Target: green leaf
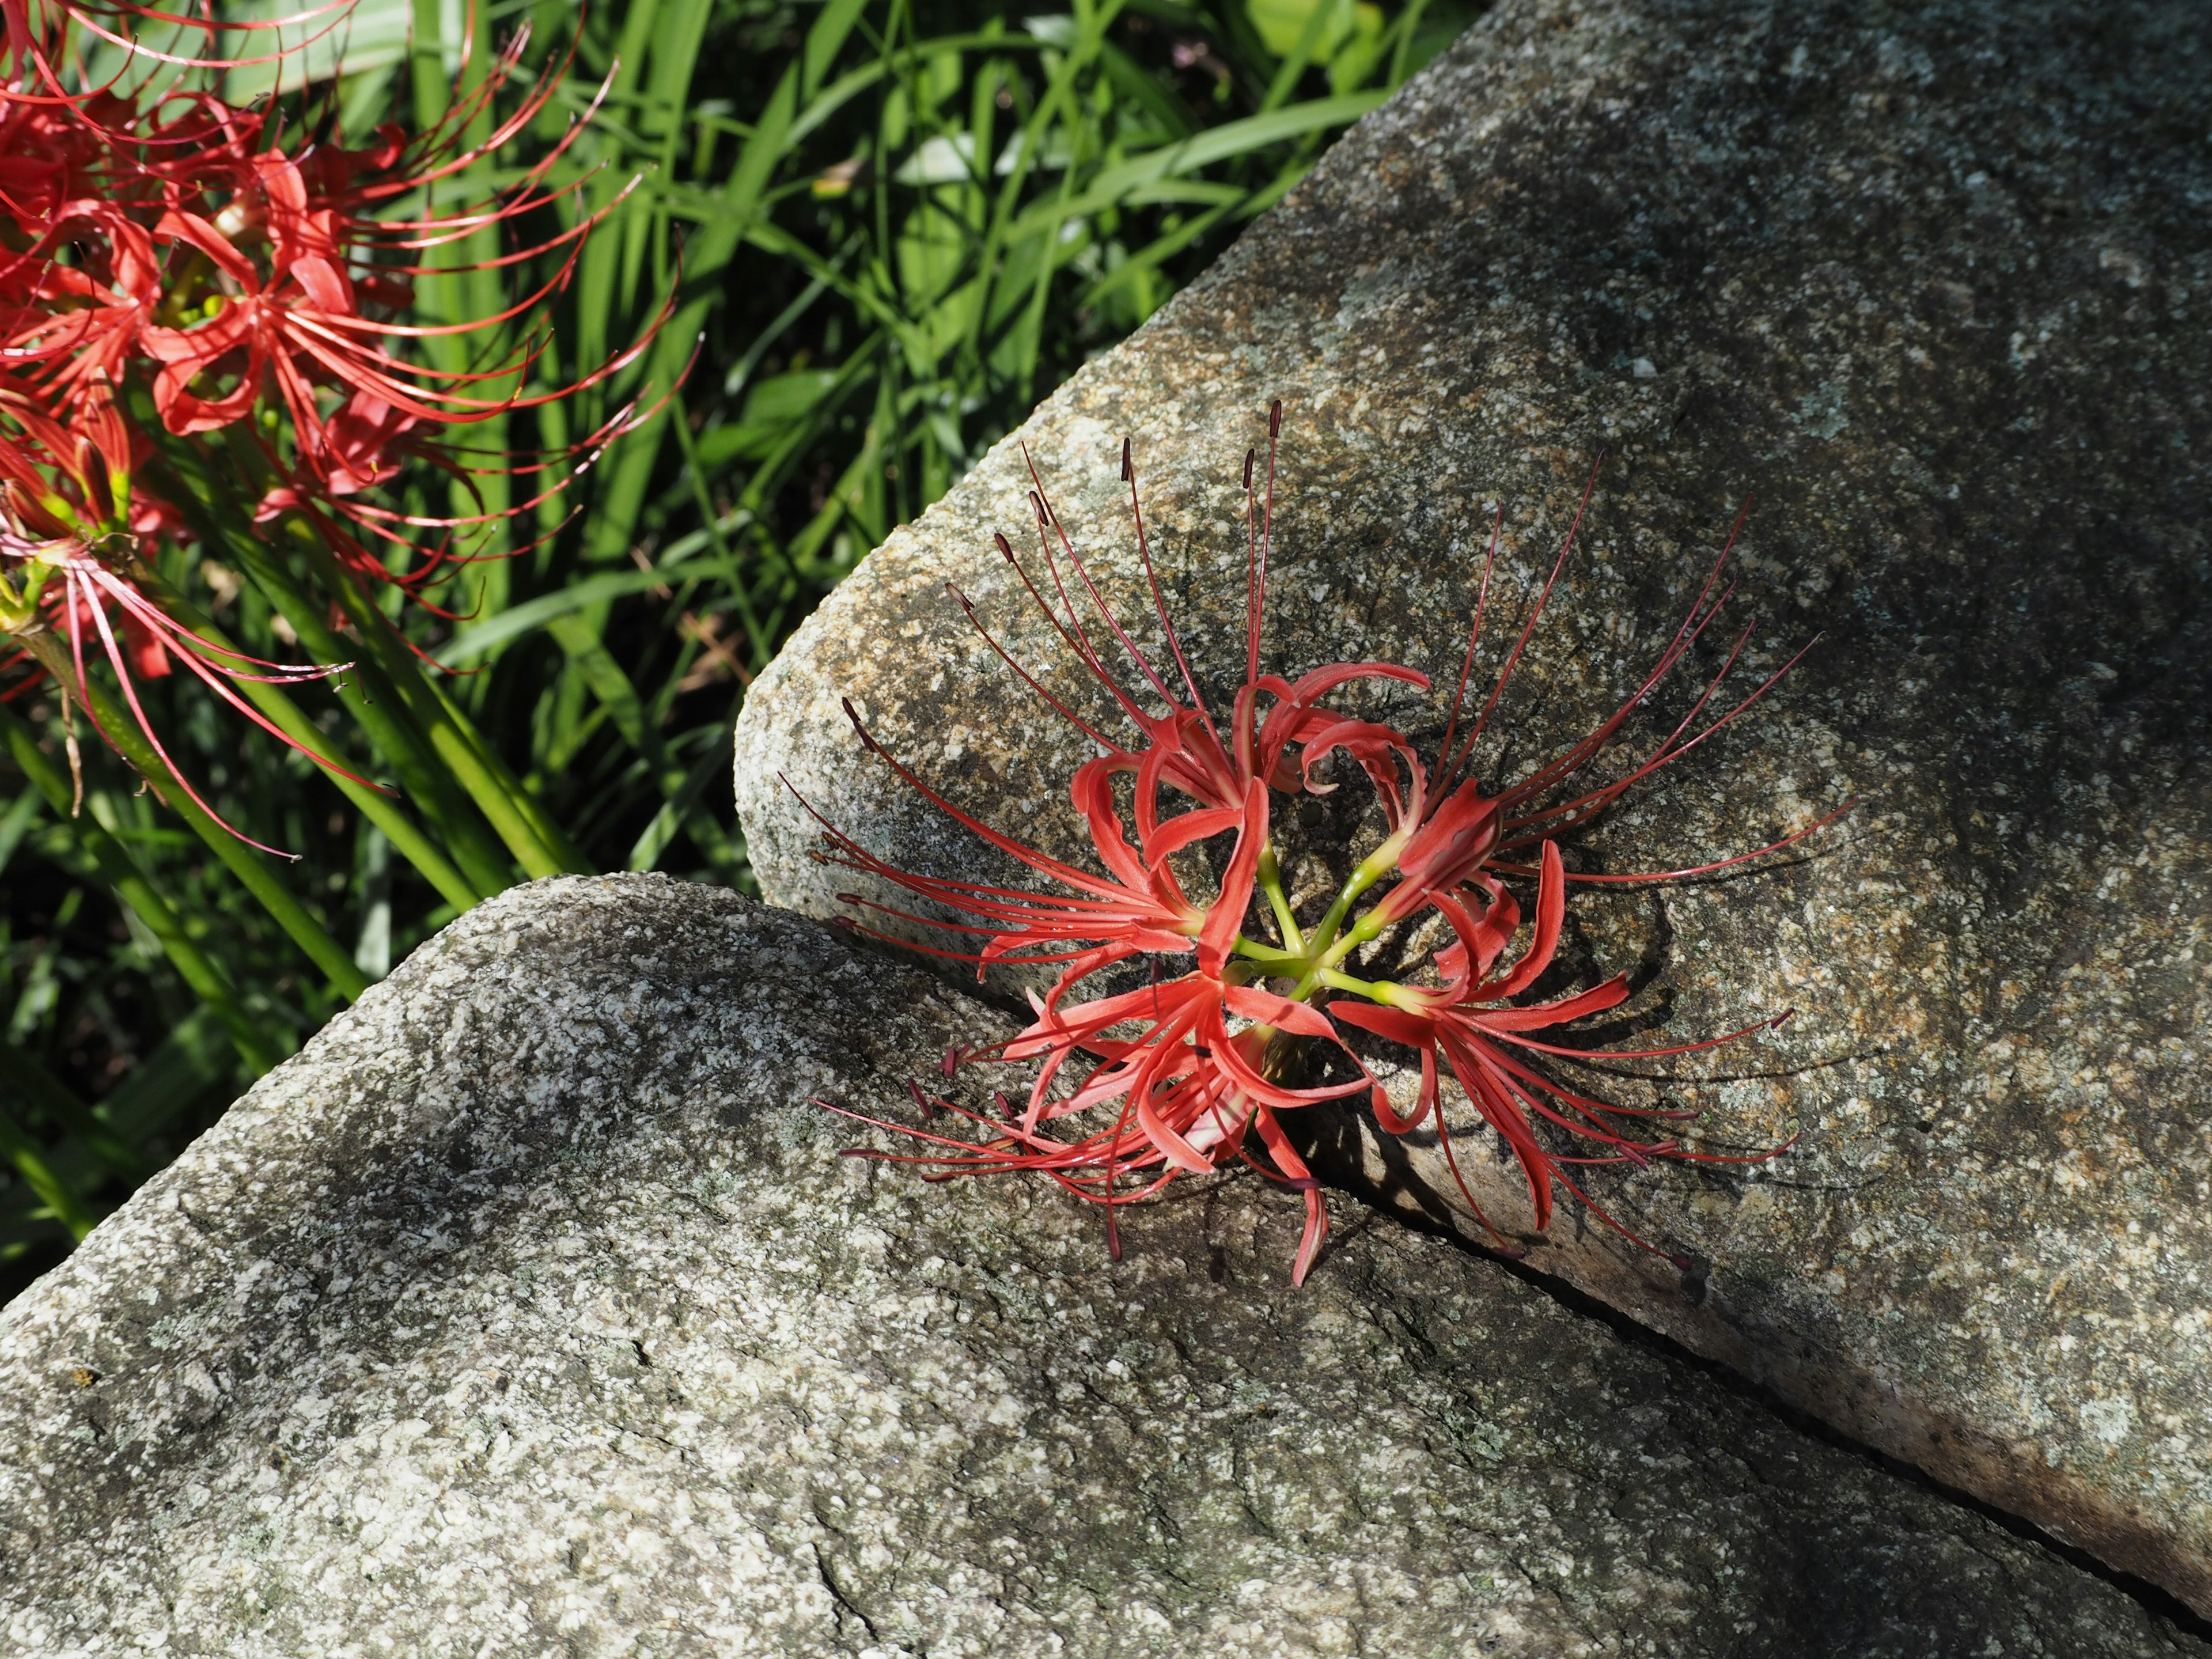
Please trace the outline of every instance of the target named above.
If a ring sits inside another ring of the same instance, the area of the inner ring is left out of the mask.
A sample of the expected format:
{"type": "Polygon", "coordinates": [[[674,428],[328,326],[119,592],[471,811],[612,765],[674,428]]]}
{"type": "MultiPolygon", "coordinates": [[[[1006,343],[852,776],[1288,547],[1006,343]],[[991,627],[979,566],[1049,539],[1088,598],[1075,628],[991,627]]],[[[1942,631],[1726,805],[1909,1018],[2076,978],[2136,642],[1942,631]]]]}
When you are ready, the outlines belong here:
{"type": "Polygon", "coordinates": [[[1246,0],[1246,11],[1268,50],[1280,58],[1294,52],[1317,15],[1320,18],[1317,45],[1311,57],[1325,64],[1357,41],[1374,42],[1382,36],[1386,19],[1380,6],[1348,0],[1246,0]]]}
{"type": "Polygon", "coordinates": [[[25,787],[9,805],[4,814],[0,814],[0,873],[3,873],[15,852],[38,818],[42,807],[40,797],[34,788],[25,787]]]}
{"type": "Polygon", "coordinates": [[[647,569],[612,572],[585,578],[554,592],[522,604],[462,631],[433,653],[434,660],[449,667],[465,664],[560,619],[623,596],[666,586],[671,580],[734,572],[733,561],[703,561],[678,571],[665,566],[647,569]]]}
{"type": "Polygon", "coordinates": [[[1205,131],[1182,143],[1164,146],[1104,169],[1070,203],[1044,202],[1024,211],[1014,222],[1013,234],[1033,232],[1122,203],[1140,185],[1261,150],[1282,140],[1350,124],[1380,105],[1389,94],[1381,89],[1370,89],[1312,101],[1252,117],[1205,131]]]}
{"type": "Polygon", "coordinates": [[[210,1010],[195,1010],[173,1026],[158,1046],[94,1109],[95,1115],[125,1145],[137,1146],[174,1127],[211,1097],[233,1091],[236,1071],[228,1054],[221,1024],[210,1010]]]}

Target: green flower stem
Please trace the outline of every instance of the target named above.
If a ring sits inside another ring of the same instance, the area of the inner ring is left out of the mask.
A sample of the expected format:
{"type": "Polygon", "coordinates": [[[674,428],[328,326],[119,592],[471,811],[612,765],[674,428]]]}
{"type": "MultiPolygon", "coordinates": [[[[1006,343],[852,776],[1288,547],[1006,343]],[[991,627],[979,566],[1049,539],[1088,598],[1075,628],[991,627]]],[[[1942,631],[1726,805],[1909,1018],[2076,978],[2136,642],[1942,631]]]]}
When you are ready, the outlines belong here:
{"type": "Polygon", "coordinates": [[[1308,943],[1309,954],[1317,962],[1327,956],[1337,942],[1338,933],[1358,898],[1395,870],[1397,860],[1410,836],[1410,826],[1389,838],[1357,867],[1308,943]]]}
{"type": "Polygon", "coordinates": [[[1349,981],[1343,988],[1350,988],[1361,983],[1335,971],[1339,963],[1380,934],[1392,921],[1380,904],[1360,916],[1353,926],[1328,947],[1310,958],[1310,965],[1290,994],[1291,1000],[1304,1001],[1323,984],[1332,982],[1332,978],[1349,981]]]}
{"type": "Polygon", "coordinates": [[[1299,977],[1312,966],[1304,952],[1283,950],[1240,935],[1232,948],[1235,953],[1253,961],[1261,968],[1279,976],[1299,977]]]}
{"type": "MultiPolygon", "coordinates": [[[[396,775],[405,793],[437,823],[468,887],[479,897],[496,893],[512,884],[512,867],[503,848],[483,821],[422,732],[408,716],[406,702],[377,664],[356,662],[352,678],[333,690],[396,775]]],[[[294,630],[305,649],[322,662],[338,662],[361,654],[327,623],[325,605],[307,594],[238,504],[204,468],[178,471],[157,461],[145,468],[163,495],[185,514],[206,545],[219,546],[241,567],[294,630]]],[[[234,457],[244,467],[251,458],[234,457]]]]}
{"type": "MultiPolygon", "coordinates": [[[[276,684],[248,678],[238,682],[240,689],[301,750],[317,763],[346,797],[388,837],[393,847],[427,878],[446,901],[464,912],[498,889],[482,890],[472,885],[386,793],[346,776],[319,730],[276,684]]],[[[170,616],[210,643],[228,651],[238,649],[213,622],[143,566],[133,571],[134,581],[170,616]]]]}
{"type": "Polygon", "coordinates": [[[84,1239],[98,1220],[46,1162],[38,1146],[3,1109],[0,1109],[0,1152],[9,1158],[27,1184],[76,1242],[84,1239]]]}
{"type": "MultiPolygon", "coordinates": [[[[1292,1001],[1305,1001],[1325,982],[1325,977],[1352,952],[1379,934],[1390,921],[1381,905],[1360,916],[1347,933],[1343,926],[1358,898],[1395,871],[1399,856],[1411,833],[1409,827],[1390,836],[1356,868],[1311,936],[1300,937],[1285,899],[1279,897],[1279,879],[1267,892],[1286,939],[1299,939],[1297,949],[1277,951],[1238,939],[1237,951],[1297,981],[1288,995],[1292,1001]]],[[[1273,847],[1262,850],[1261,868],[1272,867],[1273,847]]]]}
{"type": "Polygon", "coordinates": [[[1391,925],[1403,917],[1391,914],[1387,902],[1380,903],[1362,915],[1335,944],[1322,956],[1317,965],[1323,971],[1333,969],[1355,951],[1376,938],[1391,925]]]}
{"type": "Polygon", "coordinates": [[[164,801],[185,820],[349,1002],[356,1000],[371,984],[347,952],[283,885],[254,853],[190,797],[139,731],[134,718],[96,684],[78,683],[68,650],[56,635],[47,632],[17,638],[55,678],[82,698],[110,744],[161,793],[164,801]]]}
{"type": "Polygon", "coordinates": [[[1262,849],[1256,878],[1274,911],[1277,923],[1291,948],[1278,948],[1239,936],[1232,951],[1277,976],[1295,981],[1289,1000],[1304,1002],[1325,985],[1382,1001],[1389,1001],[1388,982],[1370,983],[1338,971],[1338,965],[1354,951],[1379,935],[1393,921],[1381,904],[1359,916],[1346,932],[1343,923],[1359,896],[1392,872],[1408,833],[1401,832],[1383,843],[1357,868],[1310,938],[1302,935],[1281,886],[1279,869],[1272,843],[1262,849]]]}
{"type": "Polygon", "coordinates": [[[1401,988],[1392,981],[1364,981],[1333,969],[1322,969],[1318,974],[1319,982],[1328,988],[1347,992],[1385,1006],[1401,1006],[1398,994],[1401,988]]]}
{"type": "Polygon", "coordinates": [[[1279,865],[1275,848],[1271,842],[1263,846],[1258,861],[1256,878],[1271,907],[1285,947],[1291,952],[1303,951],[1305,943],[1282,884],[1279,865]]]}
{"type": "Polygon", "coordinates": [[[191,939],[176,913],[145,876],[129,851],[106,830],[88,818],[69,819],[74,794],[69,781],[39,747],[33,729],[9,712],[0,708],[0,724],[13,758],[91,856],[114,891],[146,924],[185,982],[223,1026],[240,1056],[258,1073],[270,1070],[284,1057],[240,1006],[222,970],[191,939]]]}
{"type": "Polygon", "coordinates": [[[405,642],[307,526],[294,518],[286,526],[325,587],[344,609],[373,659],[428,738],[438,756],[531,877],[591,872],[590,866],[512,772],[490,751],[459,709],[422,674],[405,642]]]}

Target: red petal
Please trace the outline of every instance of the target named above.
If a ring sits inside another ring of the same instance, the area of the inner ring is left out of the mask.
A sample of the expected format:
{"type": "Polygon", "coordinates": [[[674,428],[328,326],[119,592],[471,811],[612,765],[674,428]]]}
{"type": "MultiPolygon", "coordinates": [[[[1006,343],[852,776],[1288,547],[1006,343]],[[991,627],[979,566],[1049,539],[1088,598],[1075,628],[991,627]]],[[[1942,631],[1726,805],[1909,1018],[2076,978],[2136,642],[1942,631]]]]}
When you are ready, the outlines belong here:
{"type": "Polygon", "coordinates": [[[1199,938],[1199,963],[1202,972],[1219,975],[1242,927],[1255,883],[1257,862],[1268,835],[1268,795],[1265,783],[1255,778],[1246,785],[1243,830],[1222,882],[1221,893],[1208,915],[1199,938]]]}
{"type": "Polygon", "coordinates": [[[1305,1036],[1334,1038],[1337,1034],[1325,1015],[1316,1007],[1297,1002],[1254,986],[1229,987],[1224,993],[1224,1002],[1231,1012],[1251,1020],[1305,1036]]]}
{"type": "Polygon", "coordinates": [[[1509,973],[1493,984],[1482,987],[1479,994],[1484,1000],[1499,1000],[1518,993],[1541,975],[1553,958],[1563,927],[1565,910],[1565,886],[1563,862],[1555,842],[1543,842],[1534,933],[1528,951],[1509,973]]]}

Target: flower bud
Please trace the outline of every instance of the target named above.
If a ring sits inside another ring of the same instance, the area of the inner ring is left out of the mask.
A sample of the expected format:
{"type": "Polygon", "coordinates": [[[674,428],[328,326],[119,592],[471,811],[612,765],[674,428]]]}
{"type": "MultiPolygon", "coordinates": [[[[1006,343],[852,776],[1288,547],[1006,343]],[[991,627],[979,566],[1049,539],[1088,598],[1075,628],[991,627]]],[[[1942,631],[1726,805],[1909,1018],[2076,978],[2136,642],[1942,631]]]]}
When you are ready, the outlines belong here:
{"type": "Polygon", "coordinates": [[[1411,837],[1398,859],[1398,868],[1406,879],[1427,891],[1447,890],[1469,877],[1497,848],[1502,832],[1498,800],[1480,796],[1478,785],[1471,780],[1456,789],[1411,837]]]}

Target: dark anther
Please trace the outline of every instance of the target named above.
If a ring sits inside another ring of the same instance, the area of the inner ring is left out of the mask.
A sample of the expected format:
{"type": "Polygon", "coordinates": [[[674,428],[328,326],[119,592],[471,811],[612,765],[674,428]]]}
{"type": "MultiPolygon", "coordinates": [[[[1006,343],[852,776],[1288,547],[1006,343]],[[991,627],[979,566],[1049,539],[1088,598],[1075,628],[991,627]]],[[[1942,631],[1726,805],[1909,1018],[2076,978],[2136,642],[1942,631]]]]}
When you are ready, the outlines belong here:
{"type": "Polygon", "coordinates": [[[1254,471],[1256,459],[1256,450],[1248,448],[1243,471],[1243,485],[1248,492],[1252,489],[1254,471]]]}
{"type": "Polygon", "coordinates": [[[848,905],[860,905],[865,902],[860,894],[847,892],[842,892],[836,896],[838,902],[848,905]]]}
{"type": "Polygon", "coordinates": [[[1211,1048],[1204,1045],[1193,1044],[1193,1054],[1202,1059],[1212,1059],[1211,1048]]]}
{"type": "Polygon", "coordinates": [[[927,1095],[916,1082],[909,1081],[909,1091],[914,1100],[922,1111],[926,1120],[933,1120],[939,1115],[940,1109],[935,1101],[927,1095]]]}
{"type": "Polygon", "coordinates": [[[1121,480],[1126,483],[1133,481],[1132,444],[1130,439],[1125,435],[1122,447],[1121,465],[1121,480]]]}
{"type": "Polygon", "coordinates": [[[852,918],[842,916],[830,918],[830,926],[848,932],[857,931],[857,925],[852,918]]]}
{"type": "Polygon", "coordinates": [[[850,698],[840,698],[842,708],[854,726],[866,751],[872,753],[881,753],[878,745],[867,732],[850,698]]]}
{"type": "Polygon", "coordinates": [[[994,1098],[1002,1115],[1010,1121],[1018,1121],[1022,1115],[1021,1109],[1005,1091],[995,1091],[994,1098]]]}
{"type": "Polygon", "coordinates": [[[994,532],[994,539],[999,550],[1009,562],[1015,562],[1015,556],[1006,536],[1000,532],[994,532]]]}
{"type": "Polygon", "coordinates": [[[1270,440],[1279,437],[1283,416],[1283,403],[1278,398],[1272,401],[1270,415],[1270,440]]]}

